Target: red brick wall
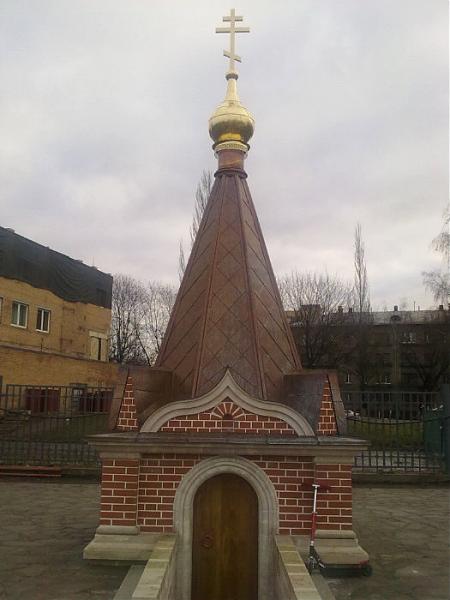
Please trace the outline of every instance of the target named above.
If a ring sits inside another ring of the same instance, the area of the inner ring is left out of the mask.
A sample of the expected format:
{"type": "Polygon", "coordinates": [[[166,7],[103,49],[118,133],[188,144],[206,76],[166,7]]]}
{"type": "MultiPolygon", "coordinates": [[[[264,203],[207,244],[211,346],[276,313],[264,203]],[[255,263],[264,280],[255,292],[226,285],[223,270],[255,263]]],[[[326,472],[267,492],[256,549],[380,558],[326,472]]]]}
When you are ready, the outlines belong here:
{"type": "Polygon", "coordinates": [[[330,491],[318,492],[318,528],[325,529],[339,529],[343,530],[352,529],[352,466],[347,464],[335,465],[337,464],[321,464],[316,466],[316,482],[325,484],[330,486],[330,491]]]}
{"type": "Polygon", "coordinates": [[[227,399],[212,410],[191,415],[184,415],[172,419],[162,426],[161,431],[168,432],[184,433],[213,432],[230,432],[250,434],[275,435],[296,435],[292,427],[282,420],[277,418],[257,415],[244,410],[227,399]]]}
{"type": "Polygon", "coordinates": [[[136,526],[137,510],[137,501],[139,485],[139,460],[125,460],[113,459],[103,461],[102,469],[100,525],[111,525],[132,526],[136,526]]]}
{"type": "MultiPolygon", "coordinates": [[[[310,530],[312,505],[312,483],[314,479],[331,486],[330,491],[319,491],[318,506],[319,510],[318,527],[322,529],[352,529],[351,510],[351,465],[319,465],[314,468],[312,459],[305,457],[263,457],[257,456],[250,459],[264,470],[274,485],[279,503],[280,533],[290,535],[308,534],[310,530]]],[[[173,502],[177,488],[183,476],[202,459],[198,456],[186,455],[163,455],[158,457],[142,459],[140,463],[137,502],[137,522],[142,532],[173,532],[173,502]]],[[[114,469],[114,482],[107,482],[106,490],[115,489],[116,479],[121,500],[117,503],[111,501],[108,495],[104,497],[102,483],[102,512],[102,524],[131,524],[131,497],[125,493],[129,490],[135,494],[136,479],[128,479],[128,471],[122,475],[127,477],[124,482],[114,469]],[[109,519],[111,523],[105,523],[104,519],[109,519]],[[116,511],[118,516],[111,516],[116,511]]],[[[116,461],[115,468],[120,463],[128,461],[116,461]]]]}
{"type": "Polygon", "coordinates": [[[132,378],[128,377],[125,387],[124,394],[117,421],[116,428],[118,430],[129,431],[138,430],[138,425],[135,401],[133,387],[132,378]]]}
{"type": "Polygon", "coordinates": [[[337,429],[336,420],[332,397],[331,387],[327,378],[324,388],[323,397],[320,412],[317,433],[319,435],[337,435],[337,429]]]}
{"type": "Polygon", "coordinates": [[[138,503],[138,523],[142,532],[173,532],[173,506],[176,490],[183,476],[196,464],[201,460],[199,456],[185,455],[165,455],[141,460],[138,503]]]}

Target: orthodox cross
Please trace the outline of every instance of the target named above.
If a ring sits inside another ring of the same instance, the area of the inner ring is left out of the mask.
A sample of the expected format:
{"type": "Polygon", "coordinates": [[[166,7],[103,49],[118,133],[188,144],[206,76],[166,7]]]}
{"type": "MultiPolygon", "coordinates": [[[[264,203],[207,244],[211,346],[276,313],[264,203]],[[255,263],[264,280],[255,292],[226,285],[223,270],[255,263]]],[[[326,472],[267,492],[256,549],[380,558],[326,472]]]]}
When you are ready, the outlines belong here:
{"type": "Polygon", "coordinates": [[[220,27],[216,28],[216,33],[230,33],[230,51],[224,50],[223,53],[225,57],[229,58],[229,72],[234,72],[235,61],[241,62],[241,57],[235,54],[235,33],[245,33],[251,30],[247,27],[236,27],[236,22],[242,22],[244,17],[235,15],[235,9],[230,9],[230,15],[222,18],[224,22],[228,22],[230,23],[229,27],[220,27]]]}

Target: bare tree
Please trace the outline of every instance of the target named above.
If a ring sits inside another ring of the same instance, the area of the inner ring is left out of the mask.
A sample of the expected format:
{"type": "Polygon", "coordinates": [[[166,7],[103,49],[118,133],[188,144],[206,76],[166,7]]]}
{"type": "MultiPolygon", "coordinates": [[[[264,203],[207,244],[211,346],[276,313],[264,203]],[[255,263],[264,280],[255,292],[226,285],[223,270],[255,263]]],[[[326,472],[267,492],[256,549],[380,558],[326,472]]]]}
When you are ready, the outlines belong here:
{"type": "Polygon", "coordinates": [[[365,312],[361,314],[353,314],[353,325],[348,329],[349,333],[346,357],[346,367],[347,371],[353,373],[359,381],[360,389],[363,389],[368,385],[372,383],[378,372],[379,367],[376,357],[376,345],[372,335],[373,316],[371,312],[365,312]]]}
{"type": "Polygon", "coordinates": [[[211,171],[204,170],[196,189],[193,219],[190,231],[191,247],[192,248],[196,238],[204,212],[211,192],[213,181],[213,177],[211,171]]]}
{"type": "Polygon", "coordinates": [[[440,310],[427,322],[420,332],[421,339],[415,340],[415,343],[406,345],[402,356],[402,362],[414,372],[419,382],[422,389],[429,391],[437,390],[450,374],[450,312],[447,310],[440,310]]]}
{"type": "Polygon", "coordinates": [[[176,289],[172,286],[155,281],[150,281],[146,286],[143,300],[141,321],[138,332],[138,337],[142,352],[145,357],[147,364],[153,365],[159,352],[171,313],[176,296],[176,289]]]}
{"type": "Polygon", "coordinates": [[[360,317],[360,321],[363,318],[364,314],[370,312],[370,296],[365,257],[365,246],[362,237],[362,232],[360,223],[357,223],[355,228],[354,249],[354,293],[356,309],[360,317]]]}
{"type": "Polygon", "coordinates": [[[290,314],[294,335],[301,353],[302,363],[306,368],[325,367],[336,367],[340,361],[341,355],[345,347],[341,338],[343,332],[339,326],[344,322],[346,316],[343,311],[343,305],[348,306],[351,299],[352,287],[349,283],[342,281],[335,276],[310,272],[302,273],[294,272],[279,278],[279,284],[281,296],[285,307],[290,314]]]}
{"type": "Polygon", "coordinates": [[[374,373],[374,359],[371,336],[370,334],[372,321],[370,298],[370,294],[365,255],[365,245],[362,236],[362,230],[361,225],[358,221],[355,228],[354,241],[354,284],[353,288],[354,306],[356,313],[356,319],[353,317],[353,329],[349,346],[348,358],[349,370],[353,372],[359,379],[360,388],[363,389],[369,383],[374,373]]]}
{"type": "Polygon", "coordinates": [[[142,306],[145,293],[145,289],[142,283],[128,276],[121,274],[116,274],[113,280],[111,324],[110,341],[110,356],[111,360],[121,363],[131,363],[140,364],[145,361],[139,341],[139,332],[140,322],[142,318],[142,306]]]}
{"type": "Polygon", "coordinates": [[[400,302],[399,307],[401,311],[405,311],[408,310],[408,300],[406,297],[402,297],[400,300],[400,302]]]}
{"type": "Polygon", "coordinates": [[[147,285],[126,275],[119,274],[114,277],[112,305],[112,315],[110,345],[110,356],[111,360],[122,363],[153,365],[159,351],[176,295],[175,287],[150,280],[147,285]]]}
{"type": "Polygon", "coordinates": [[[178,274],[180,285],[183,278],[186,267],[186,262],[184,248],[183,244],[183,240],[180,240],[179,245],[179,251],[178,270],[178,274]]]}
{"type": "MultiPolygon", "coordinates": [[[[213,176],[211,172],[204,170],[196,189],[194,209],[192,223],[190,229],[190,250],[192,250],[208,200],[210,195],[213,183],[213,176]]],[[[181,239],[179,250],[179,256],[178,271],[180,282],[182,280],[186,266],[185,254],[183,242],[181,239]]]]}
{"type": "Polygon", "coordinates": [[[444,211],[443,218],[443,223],[441,231],[432,241],[431,246],[433,250],[441,255],[443,263],[442,269],[422,273],[424,285],[433,295],[434,300],[448,306],[450,305],[450,202],[444,211]]]}

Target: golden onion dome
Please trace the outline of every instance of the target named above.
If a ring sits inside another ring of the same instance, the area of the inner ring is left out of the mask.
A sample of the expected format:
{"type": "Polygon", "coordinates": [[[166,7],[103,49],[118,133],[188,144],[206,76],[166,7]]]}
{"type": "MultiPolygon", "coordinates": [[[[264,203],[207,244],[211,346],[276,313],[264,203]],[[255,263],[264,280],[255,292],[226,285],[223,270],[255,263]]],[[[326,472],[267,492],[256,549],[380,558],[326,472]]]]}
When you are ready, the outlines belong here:
{"type": "Polygon", "coordinates": [[[237,91],[237,82],[238,74],[235,72],[228,72],[226,78],[228,81],[226,97],[209,119],[209,134],[214,142],[213,149],[220,150],[221,148],[230,147],[241,149],[246,152],[249,148],[248,142],[252,136],[254,131],[254,120],[251,114],[241,103],[237,91]]]}

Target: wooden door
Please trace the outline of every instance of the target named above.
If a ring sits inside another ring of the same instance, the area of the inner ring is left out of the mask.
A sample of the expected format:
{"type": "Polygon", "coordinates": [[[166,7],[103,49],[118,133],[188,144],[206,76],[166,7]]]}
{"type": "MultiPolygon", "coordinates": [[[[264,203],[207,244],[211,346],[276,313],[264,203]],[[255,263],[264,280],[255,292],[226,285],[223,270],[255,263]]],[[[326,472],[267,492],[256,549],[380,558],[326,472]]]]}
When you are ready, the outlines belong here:
{"type": "Polygon", "coordinates": [[[250,484],[242,478],[233,474],[222,474],[209,479],[200,486],[194,499],[192,565],[192,600],[257,600],[258,594],[258,502],[256,494],[250,484]]]}

